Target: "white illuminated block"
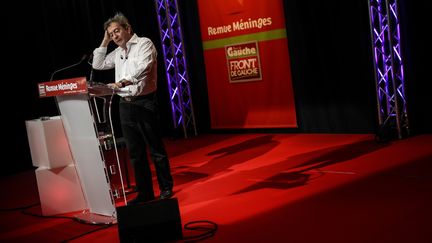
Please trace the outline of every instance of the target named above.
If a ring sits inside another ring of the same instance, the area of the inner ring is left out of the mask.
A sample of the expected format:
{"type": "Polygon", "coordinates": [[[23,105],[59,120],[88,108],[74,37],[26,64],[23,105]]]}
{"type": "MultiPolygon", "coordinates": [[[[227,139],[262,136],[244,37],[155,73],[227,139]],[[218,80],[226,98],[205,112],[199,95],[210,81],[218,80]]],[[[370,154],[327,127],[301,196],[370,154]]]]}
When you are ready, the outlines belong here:
{"type": "Polygon", "coordinates": [[[33,165],[36,167],[45,167],[50,168],[63,167],[74,163],[73,161],[67,137],[66,136],[62,120],[59,116],[55,117],[50,117],[46,120],[36,119],[26,121],[26,127],[33,165]]]}
{"type": "Polygon", "coordinates": [[[83,210],[87,208],[85,199],[76,170],[74,165],[70,165],[65,167],[49,169],[41,167],[35,170],[38,187],[40,200],[41,204],[42,214],[46,216],[68,213],[83,210]]]}

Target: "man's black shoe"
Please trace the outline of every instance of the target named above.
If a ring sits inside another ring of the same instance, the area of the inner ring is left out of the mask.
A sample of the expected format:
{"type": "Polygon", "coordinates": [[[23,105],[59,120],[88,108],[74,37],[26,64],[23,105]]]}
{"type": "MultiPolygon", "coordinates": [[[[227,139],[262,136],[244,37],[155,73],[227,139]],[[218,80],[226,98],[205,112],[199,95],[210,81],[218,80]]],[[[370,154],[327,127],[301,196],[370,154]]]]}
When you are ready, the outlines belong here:
{"type": "Polygon", "coordinates": [[[168,199],[172,197],[173,195],[173,194],[172,190],[164,190],[162,191],[161,191],[160,195],[160,199],[168,199]]]}

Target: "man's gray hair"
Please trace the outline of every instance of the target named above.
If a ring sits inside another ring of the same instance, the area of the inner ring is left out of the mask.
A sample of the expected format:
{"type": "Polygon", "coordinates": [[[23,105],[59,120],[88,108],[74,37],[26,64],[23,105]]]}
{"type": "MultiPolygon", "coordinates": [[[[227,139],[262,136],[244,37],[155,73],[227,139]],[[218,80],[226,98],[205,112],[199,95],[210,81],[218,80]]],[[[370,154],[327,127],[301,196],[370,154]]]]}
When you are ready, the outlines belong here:
{"type": "Polygon", "coordinates": [[[119,24],[121,26],[126,29],[129,27],[131,28],[131,27],[127,18],[121,13],[117,13],[116,15],[107,20],[104,24],[104,30],[108,30],[107,29],[111,23],[115,22],[119,24]]]}

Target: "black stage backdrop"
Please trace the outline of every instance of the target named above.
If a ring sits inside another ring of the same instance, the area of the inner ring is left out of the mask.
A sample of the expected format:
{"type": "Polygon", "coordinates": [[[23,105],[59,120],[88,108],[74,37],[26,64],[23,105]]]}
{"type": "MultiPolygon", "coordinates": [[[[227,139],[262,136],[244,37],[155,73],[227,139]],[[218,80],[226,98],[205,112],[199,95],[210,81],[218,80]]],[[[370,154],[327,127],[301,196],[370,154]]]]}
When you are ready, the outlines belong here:
{"type": "MultiPolygon", "coordinates": [[[[117,12],[123,12],[129,19],[137,35],[150,37],[155,43],[159,52],[159,96],[164,136],[179,136],[180,132],[173,129],[160,40],[154,1],[126,0],[91,1],[87,0],[36,0],[28,2],[15,1],[5,10],[6,14],[3,39],[3,57],[4,68],[2,104],[5,108],[2,122],[4,142],[2,148],[5,166],[0,175],[12,174],[32,167],[24,120],[58,114],[53,98],[38,98],[37,83],[49,80],[52,72],[79,61],[83,55],[90,55],[93,49],[99,45],[103,34],[103,22],[117,12]]],[[[277,130],[283,132],[362,133],[376,131],[376,101],[367,0],[325,2],[317,0],[284,0],[286,21],[299,129],[277,130]]],[[[430,50],[426,49],[427,9],[425,0],[407,1],[400,2],[402,39],[405,62],[406,85],[411,128],[414,134],[431,132],[430,94],[431,82],[427,71],[430,66],[430,50]]],[[[214,132],[210,128],[206,82],[196,0],[179,0],[189,71],[191,89],[199,133],[214,132]]],[[[58,79],[90,75],[90,65],[85,62],[77,67],[57,74],[53,79],[58,79]]],[[[95,72],[95,81],[112,82],[112,72],[95,72]]]]}

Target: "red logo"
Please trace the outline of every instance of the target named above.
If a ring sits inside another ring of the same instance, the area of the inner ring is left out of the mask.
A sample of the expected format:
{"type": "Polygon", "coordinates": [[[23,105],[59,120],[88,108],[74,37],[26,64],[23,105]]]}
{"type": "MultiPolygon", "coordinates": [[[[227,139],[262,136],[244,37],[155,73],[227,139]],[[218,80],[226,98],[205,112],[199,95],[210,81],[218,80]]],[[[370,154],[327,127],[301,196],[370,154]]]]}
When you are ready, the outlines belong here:
{"type": "Polygon", "coordinates": [[[262,80],[261,68],[259,56],[258,43],[255,41],[246,43],[225,46],[225,50],[227,61],[230,82],[233,83],[238,82],[242,82],[255,81],[262,80]]]}

